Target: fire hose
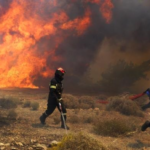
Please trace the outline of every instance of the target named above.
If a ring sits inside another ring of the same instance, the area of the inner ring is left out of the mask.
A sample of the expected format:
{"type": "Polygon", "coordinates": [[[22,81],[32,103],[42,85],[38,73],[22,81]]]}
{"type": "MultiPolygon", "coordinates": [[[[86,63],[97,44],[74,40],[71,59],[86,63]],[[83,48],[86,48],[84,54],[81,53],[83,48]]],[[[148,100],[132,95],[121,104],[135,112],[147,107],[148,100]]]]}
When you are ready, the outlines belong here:
{"type": "MultiPolygon", "coordinates": [[[[141,97],[146,94],[147,94],[150,99],[150,89],[147,89],[145,92],[135,95],[129,97],[130,100],[134,100],[141,97]]],[[[97,100],[97,103],[106,104],[110,103],[108,102],[110,101],[102,100],[97,100]]]]}

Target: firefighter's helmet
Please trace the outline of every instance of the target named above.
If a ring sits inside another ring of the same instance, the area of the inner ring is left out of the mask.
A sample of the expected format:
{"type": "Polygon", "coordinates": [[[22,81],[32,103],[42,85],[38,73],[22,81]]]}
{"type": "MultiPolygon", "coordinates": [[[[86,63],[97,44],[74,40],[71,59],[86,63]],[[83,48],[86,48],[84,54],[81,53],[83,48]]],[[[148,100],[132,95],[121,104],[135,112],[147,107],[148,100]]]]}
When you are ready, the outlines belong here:
{"type": "Polygon", "coordinates": [[[58,79],[63,80],[65,72],[66,71],[62,68],[60,67],[56,69],[55,73],[55,77],[60,78],[58,79]]]}

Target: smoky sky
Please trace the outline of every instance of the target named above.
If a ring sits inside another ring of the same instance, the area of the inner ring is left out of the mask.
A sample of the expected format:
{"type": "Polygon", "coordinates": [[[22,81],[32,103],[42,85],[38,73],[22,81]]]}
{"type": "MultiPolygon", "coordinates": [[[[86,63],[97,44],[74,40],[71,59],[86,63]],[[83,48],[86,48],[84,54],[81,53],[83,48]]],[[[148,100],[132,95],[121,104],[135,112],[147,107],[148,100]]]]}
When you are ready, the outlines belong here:
{"type": "MultiPolygon", "coordinates": [[[[135,42],[135,47],[129,51],[135,51],[136,53],[140,52],[144,52],[149,50],[150,34],[150,15],[149,11],[150,7],[150,4],[148,0],[141,1],[133,0],[128,1],[124,0],[112,0],[114,7],[112,10],[112,21],[108,24],[106,23],[99,10],[100,9],[97,4],[89,3],[85,5],[82,1],[77,1],[73,2],[63,1],[57,3],[61,5],[53,11],[58,11],[58,9],[66,10],[65,11],[71,20],[77,17],[82,17],[88,7],[91,11],[91,24],[87,30],[82,35],[78,36],[72,31],[60,31],[65,35],[69,34],[64,40],[58,47],[55,54],[64,58],[63,62],[60,62],[53,64],[53,68],[59,66],[63,66],[66,70],[66,76],[65,81],[68,86],[71,84],[75,87],[79,87],[80,83],[87,82],[80,78],[85,74],[90,64],[95,58],[98,52],[98,48],[106,37],[112,39],[112,45],[114,45],[121,40],[125,41],[120,48],[120,52],[124,52],[128,50],[128,42],[132,41],[135,42]]],[[[44,43],[44,47],[47,42],[47,47],[50,47],[54,44],[50,44],[53,39],[46,39],[44,43]]],[[[47,64],[50,68],[52,66],[52,62],[47,60],[47,64]]],[[[50,10],[48,13],[48,9],[46,9],[45,14],[50,13],[50,10]]],[[[80,86],[79,90],[82,87],[80,86]]]]}
{"type": "Polygon", "coordinates": [[[150,2],[147,0],[141,1],[133,0],[129,1],[121,0],[119,1],[113,0],[114,6],[115,6],[113,10],[113,17],[112,21],[109,25],[107,32],[107,36],[112,38],[113,39],[122,40],[126,41],[124,45],[123,46],[125,51],[126,47],[125,45],[131,40],[133,40],[137,44],[134,50],[135,51],[144,51],[148,50],[149,46],[150,38],[150,15],[149,11],[150,7],[150,2]]]}
{"type": "Polygon", "coordinates": [[[8,10],[10,5],[12,1],[13,0],[0,0],[0,17],[5,14],[7,10],[8,10]]]}
{"type": "MultiPolygon", "coordinates": [[[[77,0],[73,1],[65,0],[57,0],[57,6],[53,7],[49,4],[49,1],[38,2],[34,0],[27,5],[33,10],[26,13],[37,13],[40,19],[48,20],[53,17],[53,13],[64,11],[68,16],[70,21],[78,17],[82,18],[88,8],[91,12],[91,23],[90,25],[83,34],[79,35],[73,30],[68,30],[58,29],[57,36],[61,36],[64,35],[64,40],[58,46],[55,51],[55,55],[65,58],[61,61],[59,61],[54,63],[51,58],[51,56],[48,57],[47,61],[47,66],[53,69],[57,68],[59,66],[63,66],[66,70],[66,76],[65,80],[68,87],[73,86],[77,88],[81,82],[85,82],[82,77],[86,72],[90,65],[94,60],[98,53],[98,49],[105,38],[112,39],[110,44],[114,45],[120,41],[124,41],[119,50],[123,53],[130,50],[128,48],[128,42],[134,42],[134,47],[130,51],[134,51],[137,53],[147,52],[150,47],[150,14],[149,12],[150,8],[150,4],[149,0],[112,0],[114,7],[112,10],[112,17],[111,22],[107,24],[100,11],[100,7],[104,0],[100,2],[99,5],[91,2],[85,3],[84,0],[77,0]]],[[[38,49],[37,52],[41,55],[45,52],[55,48],[55,35],[51,36],[47,35],[36,41],[35,45],[38,49]]],[[[0,5],[1,7],[0,12],[0,16],[8,10],[10,5],[13,0],[0,0],[0,5]]],[[[39,74],[39,76],[34,83],[39,86],[46,86],[49,79],[42,78],[39,74]]],[[[59,26],[56,21],[55,26],[59,26]]]]}

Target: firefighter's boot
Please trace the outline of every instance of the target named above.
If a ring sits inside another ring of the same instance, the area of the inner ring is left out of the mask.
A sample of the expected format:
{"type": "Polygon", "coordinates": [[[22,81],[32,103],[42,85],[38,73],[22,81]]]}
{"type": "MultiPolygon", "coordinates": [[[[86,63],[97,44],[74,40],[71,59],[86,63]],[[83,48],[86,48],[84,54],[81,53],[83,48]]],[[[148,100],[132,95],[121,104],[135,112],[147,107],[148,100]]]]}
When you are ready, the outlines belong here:
{"type": "Polygon", "coordinates": [[[141,129],[141,131],[145,131],[149,126],[150,128],[150,121],[146,121],[142,126],[141,129]]]}
{"type": "Polygon", "coordinates": [[[61,128],[69,130],[69,128],[66,124],[66,115],[64,115],[64,120],[61,115],[61,128]]]}
{"type": "Polygon", "coordinates": [[[40,119],[41,124],[45,125],[46,124],[45,121],[47,117],[47,116],[44,112],[39,119],[40,119]]]}
{"type": "Polygon", "coordinates": [[[61,126],[61,128],[69,130],[70,128],[65,124],[62,123],[61,126]],[[66,127],[64,126],[66,125],[66,127]]]}

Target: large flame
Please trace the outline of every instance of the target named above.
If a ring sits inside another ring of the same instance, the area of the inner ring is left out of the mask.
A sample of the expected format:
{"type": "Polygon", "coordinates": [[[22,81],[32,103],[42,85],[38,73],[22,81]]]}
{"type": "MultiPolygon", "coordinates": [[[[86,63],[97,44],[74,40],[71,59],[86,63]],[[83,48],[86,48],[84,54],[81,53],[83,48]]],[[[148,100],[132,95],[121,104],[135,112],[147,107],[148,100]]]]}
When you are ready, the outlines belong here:
{"type": "MultiPolygon", "coordinates": [[[[72,19],[70,19],[66,12],[62,8],[58,9],[60,4],[57,0],[39,0],[30,2],[27,0],[13,0],[10,5],[8,9],[3,13],[4,10],[0,4],[0,65],[0,88],[7,87],[34,88],[38,88],[38,86],[34,85],[34,82],[39,75],[44,78],[52,76],[54,72],[53,67],[47,66],[47,60],[53,63],[63,61],[63,57],[56,55],[56,51],[57,47],[61,44],[68,35],[64,35],[63,31],[67,30],[71,32],[73,31],[78,36],[82,35],[89,28],[91,24],[91,11],[89,7],[86,10],[83,15],[72,19]],[[43,47],[46,49],[41,49],[37,48],[37,44],[40,39],[47,36],[53,38],[54,44],[50,47],[43,47]],[[45,3],[49,5],[49,10],[52,10],[48,17],[41,17],[45,10],[45,3]]],[[[94,3],[100,5],[100,12],[108,24],[111,20],[112,16],[112,11],[113,5],[110,0],[103,0],[105,1],[97,0],[85,0],[85,3],[94,3]]]]}

